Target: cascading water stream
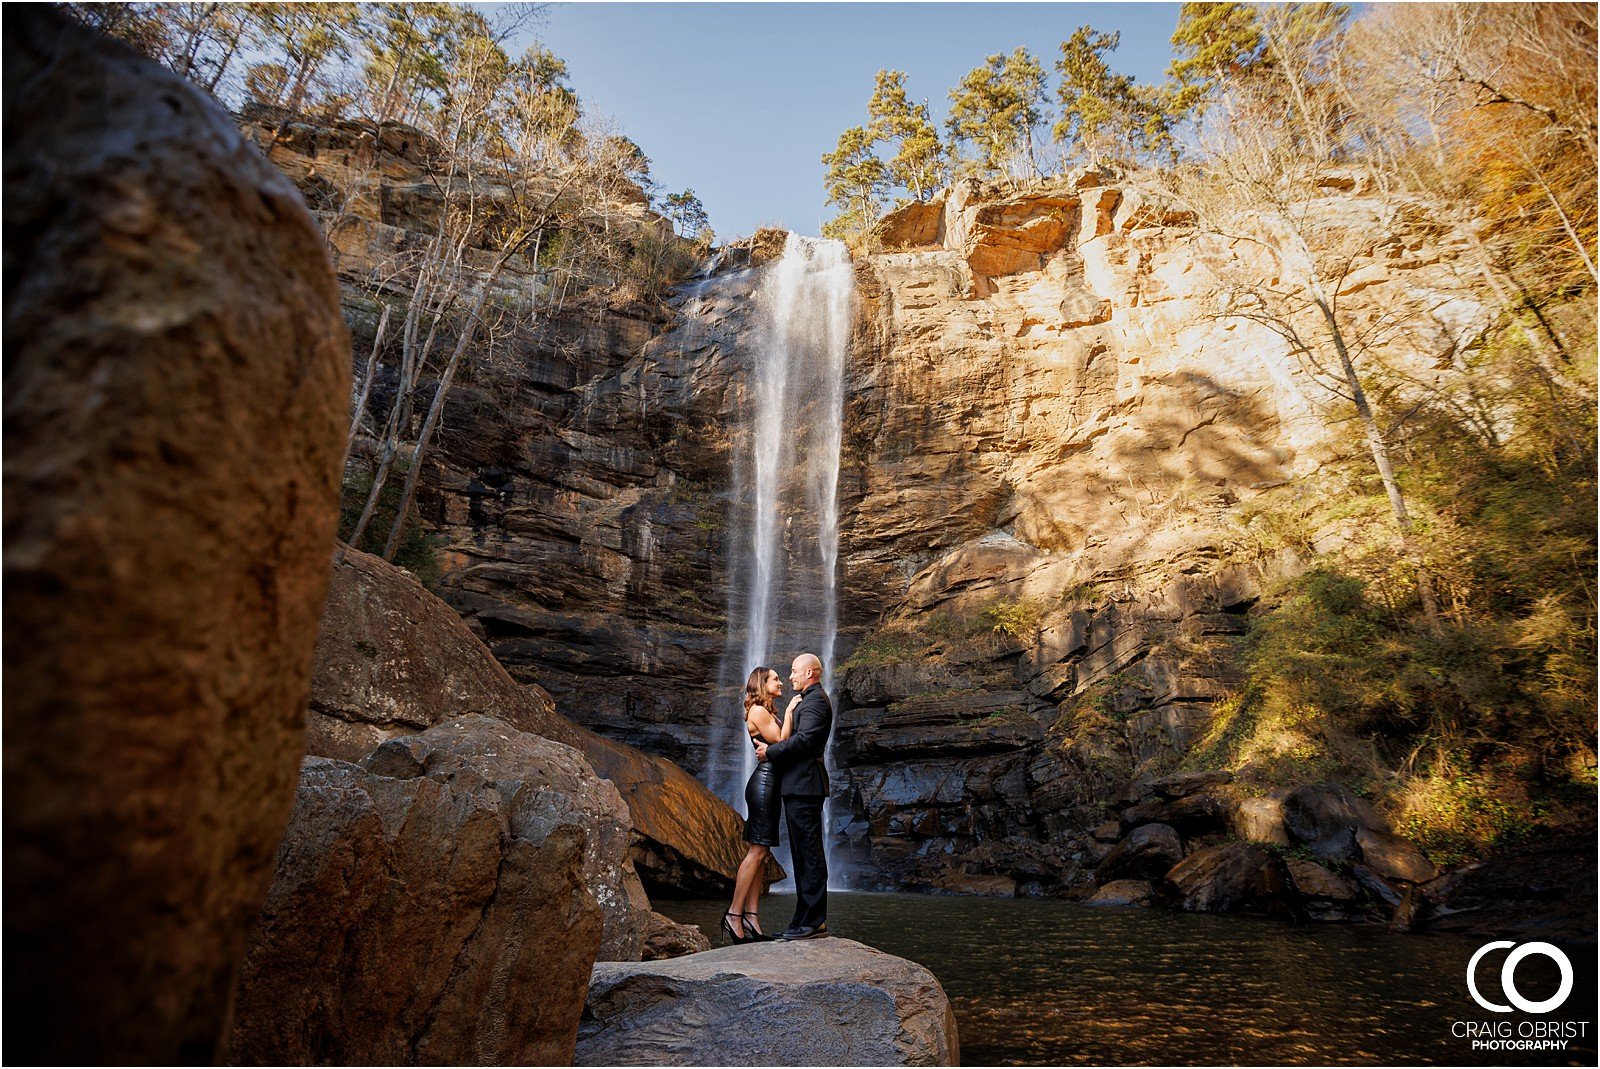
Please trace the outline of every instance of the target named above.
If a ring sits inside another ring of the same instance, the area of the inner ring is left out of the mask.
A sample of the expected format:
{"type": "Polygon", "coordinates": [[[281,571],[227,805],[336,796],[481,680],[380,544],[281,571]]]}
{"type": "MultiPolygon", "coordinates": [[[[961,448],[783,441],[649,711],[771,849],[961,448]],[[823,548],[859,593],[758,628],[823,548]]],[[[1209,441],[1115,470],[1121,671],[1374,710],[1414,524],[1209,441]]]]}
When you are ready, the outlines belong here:
{"type": "Polygon", "coordinates": [[[768,268],[755,294],[757,328],[744,344],[750,375],[735,467],[736,499],[729,614],[729,641],[723,658],[722,691],[732,704],[714,713],[715,736],[709,777],[714,790],[743,814],[743,788],[756,760],[741,723],[739,693],[747,676],[758,664],[776,668],[785,679],[793,656],[814,651],[824,663],[824,685],[830,687],[837,619],[838,483],[845,370],[850,342],[854,272],[844,244],[789,234],[782,257],[768,268]]]}

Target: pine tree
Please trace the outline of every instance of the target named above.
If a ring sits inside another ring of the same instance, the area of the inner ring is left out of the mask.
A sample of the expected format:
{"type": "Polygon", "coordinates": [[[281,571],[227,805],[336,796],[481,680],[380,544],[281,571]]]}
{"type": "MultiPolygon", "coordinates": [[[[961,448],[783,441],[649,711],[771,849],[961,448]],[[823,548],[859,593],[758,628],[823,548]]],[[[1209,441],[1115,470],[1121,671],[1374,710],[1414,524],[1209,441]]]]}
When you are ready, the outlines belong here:
{"type": "Polygon", "coordinates": [[[1172,102],[1175,110],[1200,116],[1226,81],[1241,77],[1264,62],[1266,46],[1254,5],[1230,2],[1215,3],[1191,2],[1182,4],[1178,24],[1171,39],[1175,57],[1166,72],[1172,85],[1172,102]]]}
{"type": "Polygon", "coordinates": [[[908,98],[905,85],[906,75],[903,71],[880,70],[869,106],[869,128],[880,140],[899,143],[898,151],[887,165],[890,182],[908,191],[916,201],[925,201],[943,184],[946,174],[946,152],[931,121],[926,101],[914,103],[908,98]]]}
{"type": "Polygon", "coordinates": [[[693,238],[708,247],[714,242],[714,233],[711,229],[708,215],[698,197],[692,189],[687,189],[682,192],[670,194],[663,199],[661,206],[662,215],[674,225],[676,232],[683,236],[693,238]]]}
{"type": "Polygon", "coordinates": [[[1173,114],[1192,114],[1198,119],[1226,90],[1264,82],[1276,91],[1296,98],[1290,103],[1304,111],[1308,88],[1325,76],[1350,14],[1349,5],[1337,3],[1291,3],[1264,5],[1229,3],[1183,3],[1172,43],[1176,57],[1167,69],[1173,114]]]}
{"type": "Polygon", "coordinates": [[[981,154],[975,168],[981,176],[1037,177],[1038,168],[1034,150],[1034,132],[1044,119],[1044,71],[1036,59],[1024,48],[1017,48],[1008,56],[996,54],[987,57],[984,65],[971,70],[949,94],[952,105],[947,128],[955,143],[970,142],[978,146],[981,154]]]}
{"type": "Polygon", "coordinates": [[[1142,155],[1161,153],[1170,157],[1175,153],[1170,130],[1173,122],[1170,98],[1159,88],[1137,85],[1131,77],[1112,71],[1105,57],[1119,45],[1120,33],[1101,34],[1086,24],[1061,45],[1061,57],[1055,65],[1062,78],[1057,95],[1063,114],[1052,130],[1055,141],[1080,144],[1091,165],[1108,158],[1131,160],[1142,155]]]}
{"type": "Polygon", "coordinates": [[[840,207],[840,215],[823,227],[826,237],[864,236],[876,222],[882,209],[882,200],[890,181],[887,167],[873,151],[879,139],[869,127],[855,126],[843,132],[834,151],[823,156],[821,161],[829,166],[824,181],[829,203],[840,207]]]}
{"type": "Polygon", "coordinates": [[[258,3],[246,5],[256,22],[267,49],[282,54],[283,79],[272,83],[278,92],[270,102],[293,112],[301,111],[310,99],[313,85],[326,66],[349,57],[352,40],[360,30],[360,6],[352,2],[310,4],[284,3],[258,3]]]}
{"type": "Polygon", "coordinates": [[[1171,148],[1170,121],[1166,100],[1159,90],[1137,85],[1131,77],[1112,71],[1105,58],[1119,43],[1120,33],[1102,34],[1084,25],[1060,46],[1062,54],[1055,66],[1062,78],[1057,95],[1063,114],[1052,130],[1055,141],[1079,144],[1092,165],[1110,157],[1130,159],[1142,154],[1171,148]]]}

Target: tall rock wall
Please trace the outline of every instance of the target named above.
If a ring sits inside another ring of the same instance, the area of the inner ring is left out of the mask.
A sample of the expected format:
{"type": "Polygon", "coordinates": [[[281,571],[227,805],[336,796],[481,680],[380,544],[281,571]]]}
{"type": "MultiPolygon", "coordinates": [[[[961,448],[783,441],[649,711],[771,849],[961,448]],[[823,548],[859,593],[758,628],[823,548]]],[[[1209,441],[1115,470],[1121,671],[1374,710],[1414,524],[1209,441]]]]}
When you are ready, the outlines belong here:
{"type": "MultiPolygon", "coordinates": [[[[1181,216],[1160,211],[1101,172],[1084,171],[1018,196],[963,184],[885,220],[885,251],[858,260],[857,328],[847,390],[842,472],[839,788],[833,813],[865,883],[1069,891],[1099,858],[1088,831],[1103,821],[1105,800],[1139,769],[1174,764],[1211,723],[1211,708],[1239,682],[1237,646],[1265,580],[1304,566],[1292,553],[1258,551],[1239,515],[1298,492],[1298,481],[1338,452],[1323,395],[1280,337],[1264,326],[1220,315],[1215,256],[1181,216]]],[[[446,539],[437,589],[520,682],[542,685],[572,720],[705,776],[735,708],[718,686],[726,634],[733,531],[742,526],[732,464],[748,421],[756,291],[777,243],[765,233],[719,257],[661,301],[596,296],[508,341],[504,356],[457,384],[424,478],[419,512],[446,539]]],[[[1376,308],[1400,292],[1417,314],[1397,343],[1420,376],[1464,346],[1482,320],[1447,234],[1431,245],[1379,241],[1371,260],[1353,264],[1339,299],[1376,308]]],[[[418,240],[402,181],[408,162],[376,167],[396,187],[356,207],[371,217],[340,240],[349,314],[370,327],[376,307],[357,291],[385,250],[418,240]]],[[[339,137],[298,135],[276,150],[305,182],[331,159],[360,157],[339,137]]],[[[1358,214],[1366,192],[1331,174],[1321,209],[1332,219],[1358,214]]],[[[378,139],[360,152],[415,153],[417,147],[378,139]]]]}
{"type": "MultiPolygon", "coordinates": [[[[854,651],[843,672],[835,814],[862,882],[981,890],[1074,891],[1105,852],[1090,835],[1121,783],[1140,770],[1173,766],[1210,723],[1213,704],[1239,682],[1236,644],[1264,580],[1303,566],[1291,553],[1256,551],[1237,522],[1241,511],[1294,488],[1337,448],[1323,394],[1281,337],[1266,327],[1222,315],[1214,252],[1182,217],[1159,212],[1087,169],[1041,189],[1012,197],[959,184],[939,204],[910,206],[885,220],[885,251],[860,262],[861,322],[847,419],[843,577],[854,651]]],[[[1409,323],[1397,355],[1422,376],[1464,344],[1484,317],[1454,268],[1449,235],[1436,246],[1385,244],[1348,274],[1340,299],[1375,308],[1403,292],[1408,307],[1434,310],[1409,323]]],[[[1358,206],[1363,193],[1331,174],[1320,211],[1335,220],[1358,206]]],[[[1272,264],[1252,265],[1269,285],[1272,264]]]]}
{"type": "MultiPolygon", "coordinates": [[[[514,256],[498,280],[494,299],[503,312],[492,353],[473,355],[458,376],[425,463],[416,510],[425,526],[444,538],[436,587],[519,681],[544,686],[565,715],[605,735],[671,759],[694,772],[703,768],[726,607],[724,517],[730,467],[726,428],[737,422],[733,339],[754,281],[748,249],[722,257],[730,271],[682,288],[668,301],[626,296],[605,287],[555,303],[550,272],[529,255],[514,256]]],[[[404,265],[428,244],[437,205],[435,146],[419,131],[395,123],[318,126],[254,110],[241,121],[314,206],[334,248],[358,374],[363,373],[384,304],[394,305],[387,334],[391,348],[404,312],[404,265]]],[[[643,206],[643,194],[624,185],[607,216],[624,234],[658,233],[669,226],[643,206]]],[[[395,369],[386,357],[373,386],[369,411],[385,416],[397,389],[395,369]]],[[[376,449],[372,437],[358,433],[352,449],[357,466],[376,449]]],[[[488,263],[488,249],[468,248],[466,261],[488,263]]]]}

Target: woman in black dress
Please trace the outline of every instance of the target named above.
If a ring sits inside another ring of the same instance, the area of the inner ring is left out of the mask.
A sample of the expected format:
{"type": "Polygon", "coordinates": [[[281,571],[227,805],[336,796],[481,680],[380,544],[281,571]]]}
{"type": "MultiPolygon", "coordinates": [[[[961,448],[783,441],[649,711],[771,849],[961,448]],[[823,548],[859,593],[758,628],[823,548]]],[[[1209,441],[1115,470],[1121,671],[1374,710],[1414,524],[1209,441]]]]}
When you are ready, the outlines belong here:
{"type": "MultiPolygon", "coordinates": [[[[751,844],[738,870],[733,900],[722,921],[722,929],[735,944],[768,939],[761,931],[757,911],[761,890],[761,876],[773,846],[779,845],[780,801],[778,775],[768,762],[758,762],[746,786],[745,796],[747,811],[744,840],[751,844]]],[[[790,737],[793,729],[793,714],[798,695],[790,704],[780,725],[775,710],[775,701],[782,692],[782,682],[778,672],[770,668],[758,667],[749,675],[744,692],[744,724],[753,746],[758,740],[771,744],[790,737]]]]}

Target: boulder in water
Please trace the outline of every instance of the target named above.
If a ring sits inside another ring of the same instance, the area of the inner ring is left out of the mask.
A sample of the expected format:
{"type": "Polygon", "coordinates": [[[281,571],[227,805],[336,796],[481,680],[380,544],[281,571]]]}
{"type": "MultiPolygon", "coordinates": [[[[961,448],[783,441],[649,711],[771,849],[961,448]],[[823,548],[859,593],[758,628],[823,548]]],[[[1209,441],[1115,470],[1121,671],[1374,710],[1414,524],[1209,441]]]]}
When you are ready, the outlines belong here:
{"type": "Polygon", "coordinates": [[[1142,906],[1150,904],[1153,892],[1151,880],[1123,879],[1112,881],[1100,887],[1088,898],[1083,900],[1085,905],[1100,906],[1142,906]]]}
{"type": "Polygon", "coordinates": [[[1268,908],[1276,905],[1283,890],[1283,879],[1271,857],[1265,849],[1253,843],[1231,842],[1199,848],[1166,873],[1166,881],[1174,892],[1175,904],[1181,909],[1197,912],[1231,912],[1249,908],[1268,908]]]}
{"type": "Polygon", "coordinates": [[[1347,902],[1356,898],[1358,891],[1355,885],[1339,876],[1324,866],[1304,859],[1288,858],[1285,863],[1292,885],[1300,894],[1313,899],[1325,899],[1337,902],[1347,902]]]}
{"type": "Polygon", "coordinates": [[[1108,880],[1120,878],[1159,878],[1184,858],[1183,846],[1177,832],[1170,826],[1163,824],[1147,824],[1136,828],[1105,857],[1096,868],[1096,877],[1108,880]]]}

